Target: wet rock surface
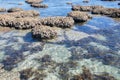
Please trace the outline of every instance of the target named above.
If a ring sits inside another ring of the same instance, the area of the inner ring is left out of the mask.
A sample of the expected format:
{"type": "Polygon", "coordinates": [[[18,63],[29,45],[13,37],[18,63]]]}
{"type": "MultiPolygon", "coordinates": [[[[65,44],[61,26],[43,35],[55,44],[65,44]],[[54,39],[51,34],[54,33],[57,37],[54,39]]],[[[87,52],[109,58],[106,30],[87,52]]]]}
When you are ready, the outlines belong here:
{"type": "Polygon", "coordinates": [[[0,8],[0,12],[6,12],[6,9],[4,8],[0,8]]]}
{"type": "Polygon", "coordinates": [[[30,5],[33,7],[38,8],[47,8],[49,6],[45,4],[36,4],[34,3],[30,5]]]}
{"type": "Polygon", "coordinates": [[[33,38],[37,38],[38,40],[47,39],[52,39],[56,37],[57,36],[57,32],[52,28],[48,26],[46,26],[40,25],[42,26],[37,26],[32,29],[32,34],[33,38]]]}
{"type": "Polygon", "coordinates": [[[6,11],[8,12],[16,12],[23,11],[23,9],[21,8],[11,8],[6,11]]]}
{"type": "Polygon", "coordinates": [[[68,13],[68,16],[73,18],[75,21],[76,22],[84,22],[93,17],[89,14],[85,12],[75,11],[71,11],[73,12],[68,13]]]}
{"type": "Polygon", "coordinates": [[[19,72],[9,71],[7,71],[3,69],[3,65],[1,63],[0,66],[0,79],[3,80],[20,80],[20,76],[19,72]]]}

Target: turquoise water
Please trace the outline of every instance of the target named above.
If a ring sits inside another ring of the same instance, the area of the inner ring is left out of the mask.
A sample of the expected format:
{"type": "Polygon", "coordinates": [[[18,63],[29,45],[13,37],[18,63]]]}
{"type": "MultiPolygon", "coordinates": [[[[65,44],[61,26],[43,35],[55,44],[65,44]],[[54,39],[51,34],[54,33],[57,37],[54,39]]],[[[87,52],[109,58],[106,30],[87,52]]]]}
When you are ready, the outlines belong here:
{"type": "MultiPolygon", "coordinates": [[[[84,24],[78,23],[73,26],[72,29],[56,29],[58,33],[58,37],[56,39],[48,41],[49,42],[41,42],[34,40],[31,36],[30,30],[25,31],[21,31],[15,30],[7,32],[0,32],[0,61],[3,65],[4,63],[4,68],[7,70],[20,71],[24,69],[33,68],[38,70],[42,68],[46,75],[48,75],[43,79],[46,80],[62,80],[65,75],[61,75],[59,71],[60,71],[60,69],[64,70],[64,66],[68,66],[65,69],[65,74],[67,73],[71,76],[78,74],[82,72],[81,69],[83,65],[90,69],[92,73],[97,74],[99,74],[103,72],[106,72],[113,76],[118,80],[120,80],[120,28],[120,21],[109,17],[101,16],[93,16],[93,18],[85,23],[84,24]],[[48,59],[43,60],[45,59],[43,58],[47,55],[48,59]],[[51,64],[44,64],[45,62],[49,62],[51,64]],[[75,63],[77,63],[77,66],[73,65],[75,63]],[[63,65],[58,65],[58,64],[62,64],[63,65]],[[73,66],[72,68],[71,65],[73,66]]],[[[103,2],[99,0],[91,0],[90,3],[82,3],[82,0],[60,0],[62,1],[56,0],[44,0],[43,4],[48,4],[49,7],[45,9],[39,9],[30,7],[30,5],[25,3],[24,0],[0,0],[0,7],[3,7],[8,9],[12,7],[18,7],[22,8],[26,10],[36,10],[40,12],[40,16],[42,17],[53,16],[66,16],[68,12],[72,11],[71,10],[71,6],[66,4],[68,2],[72,2],[73,4],[90,5],[102,5],[106,7],[109,7],[120,8],[120,6],[117,5],[118,1],[112,2],[103,2]],[[23,3],[23,5],[18,5],[18,3],[23,3]]]]}

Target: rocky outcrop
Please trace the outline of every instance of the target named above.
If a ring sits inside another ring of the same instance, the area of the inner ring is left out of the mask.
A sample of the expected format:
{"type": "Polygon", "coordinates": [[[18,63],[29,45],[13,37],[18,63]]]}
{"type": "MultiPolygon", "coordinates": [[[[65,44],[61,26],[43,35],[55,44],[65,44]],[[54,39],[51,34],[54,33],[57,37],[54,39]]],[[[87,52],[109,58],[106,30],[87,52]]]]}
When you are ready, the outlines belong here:
{"type": "Polygon", "coordinates": [[[40,23],[38,19],[30,18],[16,18],[8,16],[0,15],[0,25],[3,26],[13,27],[17,29],[30,29],[36,26],[37,25],[41,25],[41,21],[40,23]]]}
{"type": "Polygon", "coordinates": [[[17,18],[32,17],[40,16],[38,15],[40,14],[36,11],[32,10],[27,10],[29,11],[21,11],[12,13],[2,14],[1,15],[14,17],[17,18]]]}
{"type": "Polygon", "coordinates": [[[92,14],[95,14],[106,15],[110,17],[119,18],[120,16],[120,9],[112,8],[100,8],[98,9],[94,9],[92,12],[92,14]]]}
{"type": "Polygon", "coordinates": [[[46,39],[52,39],[56,37],[57,36],[57,32],[52,28],[49,26],[39,25],[41,26],[37,26],[32,29],[32,34],[33,38],[35,38],[39,40],[46,39]]]}
{"type": "Polygon", "coordinates": [[[36,3],[40,3],[44,1],[42,0],[27,0],[24,2],[31,4],[36,3]]]}
{"type": "Polygon", "coordinates": [[[33,7],[38,8],[47,8],[49,6],[45,4],[40,4],[36,3],[38,4],[34,3],[30,5],[33,7]]]}
{"type": "Polygon", "coordinates": [[[1,63],[0,65],[0,80],[20,80],[20,76],[19,72],[9,71],[7,71],[3,69],[3,65],[1,63]]]}
{"type": "Polygon", "coordinates": [[[25,17],[27,18],[17,18],[6,15],[0,15],[0,26],[4,26],[13,27],[17,29],[30,29],[38,25],[42,25],[40,24],[45,25],[47,25],[52,27],[53,26],[64,28],[69,28],[73,26],[74,22],[74,20],[70,17],[53,17],[39,18],[25,17]]]}
{"type": "Polygon", "coordinates": [[[55,17],[51,17],[41,18],[40,20],[43,25],[47,25],[53,27],[51,26],[55,26],[63,28],[69,28],[73,26],[74,24],[74,20],[70,17],[62,17],[59,16],[55,17]]]}
{"type": "Polygon", "coordinates": [[[71,11],[73,12],[68,13],[68,16],[73,18],[75,21],[76,22],[84,22],[91,18],[92,18],[91,15],[85,12],[75,11],[71,11]]]}
{"type": "Polygon", "coordinates": [[[110,17],[119,18],[120,16],[120,9],[114,8],[106,8],[102,6],[83,6],[77,5],[73,5],[72,8],[73,11],[85,11],[93,13],[91,14],[96,14],[105,15],[110,17]]]}
{"type": "Polygon", "coordinates": [[[21,8],[11,8],[6,11],[8,12],[14,12],[23,11],[23,9],[21,8]]]}
{"type": "Polygon", "coordinates": [[[6,9],[4,8],[0,8],[0,12],[6,12],[6,9]]]}
{"type": "Polygon", "coordinates": [[[104,6],[83,6],[77,5],[73,5],[72,8],[73,11],[84,11],[88,12],[93,10],[94,9],[104,8],[102,7],[104,6]]]}

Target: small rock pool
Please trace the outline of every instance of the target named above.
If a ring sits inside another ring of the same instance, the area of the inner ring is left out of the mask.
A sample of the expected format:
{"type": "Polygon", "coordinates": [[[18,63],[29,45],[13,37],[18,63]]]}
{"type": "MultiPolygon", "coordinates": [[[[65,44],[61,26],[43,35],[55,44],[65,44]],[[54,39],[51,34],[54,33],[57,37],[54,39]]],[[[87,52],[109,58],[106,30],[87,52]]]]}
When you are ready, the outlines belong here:
{"type": "MultiPolygon", "coordinates": [[[[31,36],[30,30],[12,30],[4,32],[2,30],[0,33],[0,63],[4,65],[4,69],[10,71],[10,70],[22,72],[23,70],[30,69],[36,70],[40,75],[41,76],[40,80],[70,80],[66,77],[71,77],[78,74],[82,73],[82,67],[84,66],[88,68],[91,72],[93,74],[95,74],[110,73],[108,74],[114,77],[118,80],[120,80],[120,20],[118,19],[102,16],[94,15],[92,19],[83,24],[79,23],[75,24],[71,29],[63,29],[57,28],[58,33],[58,37],[54,39],[47,42],[41,42],[33,39],[31,36]]],[[[40,17],[55,16],[66,16],[69,11],[70,13],[71,9],[71,5],[65,4],[68,2],[72,2],[73,4],[88,5],[101,5],[107,7],[109,7],[120,8],[119,4],[117,5],[119,1],[110,2],[106,2],[98,0],[92,0],[88,3],[83,3],[82,0],[70,0],[72,1],[66,0],[44,0],[44,2],[43,3],[48,5],[49,7],[44,9],[32,8],[29,4],[25,3],[25,0],[0,0],[0,7],[3,7],[8,9],[14,7],[19,7],[24,9],[25,10],[36,10],[40,12],[40,17]],[[22,3],[22,6],[17,4],[22,3]]],[[[34,79],[30,79],[28,80],[32,80],[34,79]]],[[[23,80],[22,77],[21,80],[23,80]]],[[[35,79],[38,80],[40,79],[35,79]]]]}

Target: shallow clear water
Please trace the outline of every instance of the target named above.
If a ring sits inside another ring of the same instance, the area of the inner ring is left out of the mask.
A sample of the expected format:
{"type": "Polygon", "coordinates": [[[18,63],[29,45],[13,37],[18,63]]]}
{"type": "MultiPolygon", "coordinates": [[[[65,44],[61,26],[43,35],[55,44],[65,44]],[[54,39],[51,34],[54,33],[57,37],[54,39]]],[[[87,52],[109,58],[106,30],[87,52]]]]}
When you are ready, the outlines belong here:
{"type": "MultiPolygon", "coordinates": [[[[79,23],[74,25],[75,26],[71,29],[59,29],[58,27],[58,37],[55,39],[48,42],[40,42],[33,39],[29,30],[27,31],[21,31],[15,30],[7,32],[1,32],[0,35],[0,62],[4,64],[4,68],[7,70],[11,70],[11,69],[15,70],[20,71],[24,69],[33,67],[34,69],[42,68],[44,61],[43,62],[38,59],[44,58],[45,54],[51,56],[51,60],[53,61],[52,65],[46,65],[44,68],[47,75],[44,80],[61,80],[63,76],[59,75],[59,71],[62,65],[57,65],[58,63],[66,65],[68,70],[68,71],[65,72],[72,74],[70,76],[78,74],[82,72],[81,69],[83,65],[89,68],[92,72],[92,73],[97,74],[104,72],[106,72],[113,76],[118,80],[120,80],[120,28],[120,24],[119,20],[116,20],[108,17],[102,16],[94,16],[92,19],[83,24],[79,23]],[[77,63],[78,65],[72,68],[70,67],[68,63],[72,61],[77,63]]],[[[72,2],[73,4],[90,5],[102,5],[106,7],[111,7],[120,8],[120,6],[117,5],[118,1],[114,2],[104,2],[97,0],[91,0],[90,3],[82,3],[82,0],[70,0],[72,1],[66,0],[60,0],[62,1],[56,0],[44,0],[44,2],[42,3],[48,4],[49,7],[45,9],[39,9],[30,7],[30,5],[25,3],[24,0],[0,0],[0,7],[3,7],[8,9],[12,7],[20,7],[26,10],[34,10],[32,9],[39,11],[41,17],[52,16],[66,16],[68,12],[72,11],[71,10],[71,6],[66,4],[66,2],[72,2]],[[23,3],[23,5],[18,5],[18,3],[23,3]]]]}

